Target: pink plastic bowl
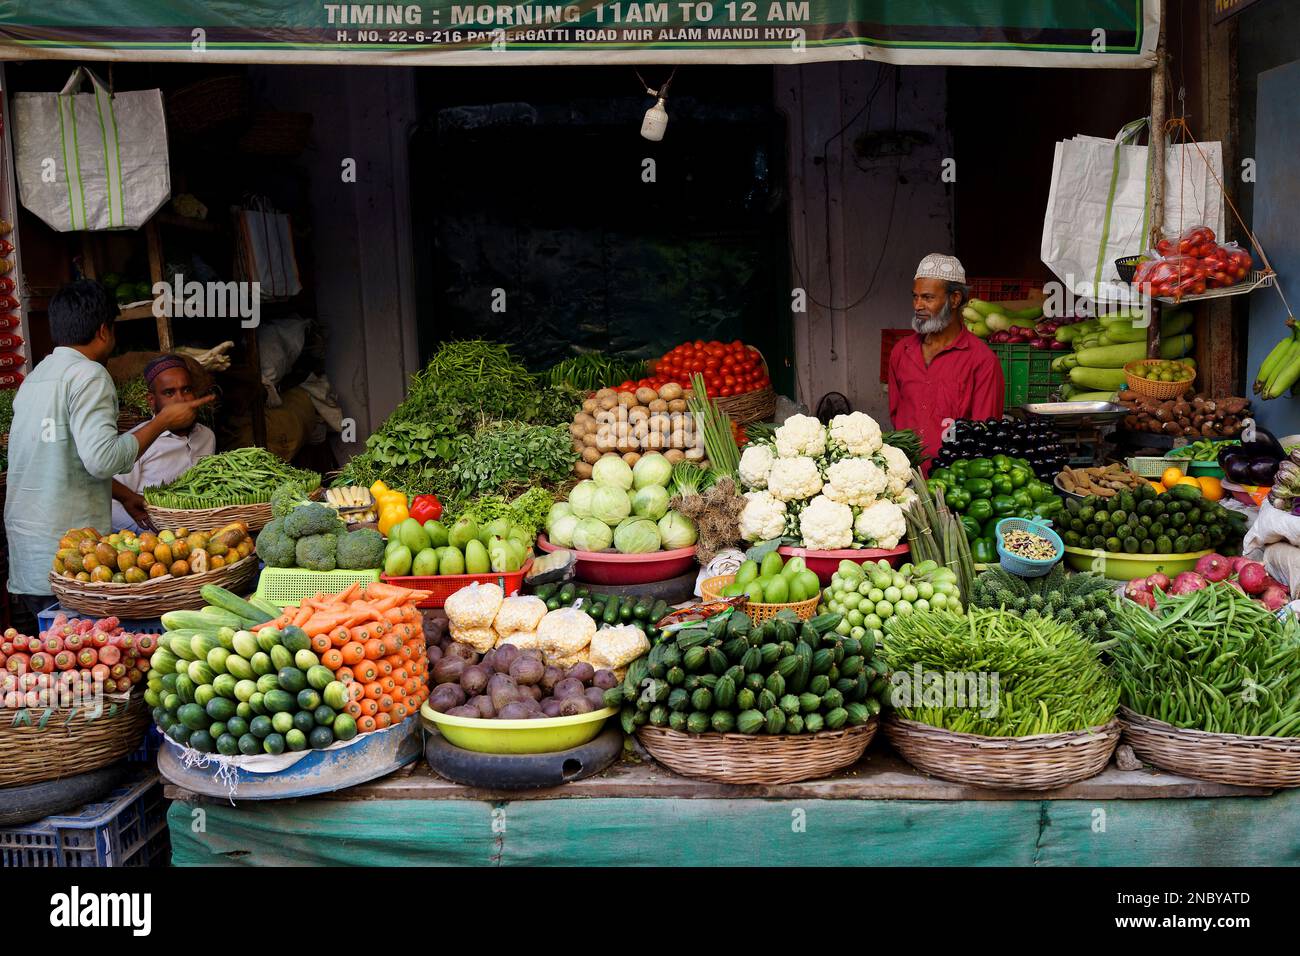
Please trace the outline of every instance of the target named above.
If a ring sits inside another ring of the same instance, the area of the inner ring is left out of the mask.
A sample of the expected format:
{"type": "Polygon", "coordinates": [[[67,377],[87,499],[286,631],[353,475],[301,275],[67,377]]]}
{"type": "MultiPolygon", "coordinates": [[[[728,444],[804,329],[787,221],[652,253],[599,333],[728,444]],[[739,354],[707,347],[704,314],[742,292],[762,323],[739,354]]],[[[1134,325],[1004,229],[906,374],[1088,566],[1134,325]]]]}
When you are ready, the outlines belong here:
{"type": "Polygon", "coordinates": [[[794,556],[800,556],[804,558],[807,568],[817,574],[823,587],[829,586],[832,576],[838,569],[840,561],[849,560],[858,563],[869,561],[875,562],[883,558],[889,562],[891,566],[898,567],[910,552],[909,546],[905,544],[889,550],[867,549],[816,550],[792,547],[780,547],[777,552],[787,559],[794,556]]]}
{"type": "MultiPolygon", "coordinates": [[[[678,577],[690,571],[695,564],[695,547],[643,554],[621,554],[614,552],[588,552],[571,549],[577,558],[576,575],[579,580],[591,584],[618,586],[655,583],[678,577]]],[[[543,552],[562,550],[551,544],[544,533],[538,535],[537,546],[543,552]]]]}

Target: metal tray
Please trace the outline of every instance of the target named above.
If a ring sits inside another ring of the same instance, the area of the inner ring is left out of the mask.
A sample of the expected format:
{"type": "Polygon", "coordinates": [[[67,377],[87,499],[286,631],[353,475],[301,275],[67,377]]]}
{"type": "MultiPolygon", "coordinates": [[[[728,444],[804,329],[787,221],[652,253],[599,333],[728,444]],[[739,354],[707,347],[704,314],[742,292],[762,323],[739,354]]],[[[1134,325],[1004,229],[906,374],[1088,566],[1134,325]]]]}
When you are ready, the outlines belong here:
{"type": "Polygon", "coordinates": [[[1106,423],[1121,420],[1129,411],[1122,406],[1112,402],[1094,401],[1067,402],[1031,403],[1021,406],[1027,414],[1048,417],[1060,422],[1068,422],[1076,424],[1093,423],[1106,423]]]}

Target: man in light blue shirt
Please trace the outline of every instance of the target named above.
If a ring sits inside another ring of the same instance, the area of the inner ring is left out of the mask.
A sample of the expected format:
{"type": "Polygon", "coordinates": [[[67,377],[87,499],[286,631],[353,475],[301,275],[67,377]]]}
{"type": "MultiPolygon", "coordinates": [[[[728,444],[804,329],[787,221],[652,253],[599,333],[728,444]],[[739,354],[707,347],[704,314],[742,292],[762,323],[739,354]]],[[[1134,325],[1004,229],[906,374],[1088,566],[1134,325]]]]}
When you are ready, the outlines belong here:
{"type": "Polygon", "coordinates": [[[129,471],[137,457],[166,431],[185,429],[194,423],[197,408],[213,400],[211,396],[169,405],[136,432],[117,434],[118,401],[114,384],[104,364],[115,348],[114,322],[118,309],[110,293],[97,282],[82,279],[61,288],[51,300],[48,312],[54,351],[37,366],[16,392],[10,436],[5,523],[9,549],[9,592],[34,615],[53,603],[48,577],[59,540],[70,528],[92,527],[102,534],[111,533],[112,476],[129,471]]]}

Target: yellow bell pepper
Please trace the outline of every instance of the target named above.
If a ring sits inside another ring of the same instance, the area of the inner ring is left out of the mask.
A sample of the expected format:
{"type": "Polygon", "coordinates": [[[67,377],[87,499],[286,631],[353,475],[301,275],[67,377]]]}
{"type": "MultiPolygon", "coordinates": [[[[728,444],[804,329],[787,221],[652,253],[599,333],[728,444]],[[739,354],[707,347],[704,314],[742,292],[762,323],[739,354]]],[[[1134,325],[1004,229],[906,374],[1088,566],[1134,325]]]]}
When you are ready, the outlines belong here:
{"type": "Polygon", "coordinates": [[[380,509],[395,504],[405,506],[407,505],[407,498],[402,492],[391,490],[384,490],[375,495],[376,503],[380,509]]]}
{"type": "Polygon", "coordinates": [[[390,490],[386,484],[381,480],[377,480],[368,488],[374,498],[378,500],[379,495],[390,490]]]}
{"type": "Polygon", "coordinates": [[[391,528],[405,520],[409,517],[408,509],[404,502],[394,502],[381,508],[378,523],[378,529],[386,538],[391,528]]]}

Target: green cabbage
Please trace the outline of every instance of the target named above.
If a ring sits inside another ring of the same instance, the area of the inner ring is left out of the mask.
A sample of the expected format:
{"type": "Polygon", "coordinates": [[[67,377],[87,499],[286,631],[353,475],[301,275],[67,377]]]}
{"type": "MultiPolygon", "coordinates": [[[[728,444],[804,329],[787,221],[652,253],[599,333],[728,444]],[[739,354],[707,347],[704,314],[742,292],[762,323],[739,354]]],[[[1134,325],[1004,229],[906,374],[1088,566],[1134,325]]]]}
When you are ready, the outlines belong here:
{"type": "Polygon", "coordinates": [[[637,516],[657,520],[665,516],[668,510],[669,496],[666,489],[658,485],[648,485],[637,490],[634,494],[632,502],[632,513],[637,516]]]}
{"type": "Polygon", "coordinates": [[[640,489],[650,486],[667,486],[672,476],[673,466],[663,455],[656,452],[652,452],[641,457],[633,469],[633,488],[640,489]]]}
{"type": "Polygon", "coordinates": [[[581,519],[591,517],[592,513],[592,498],[597,487],[595,482],[589,479],[581,482],[574,488],[569,497],[569,503],[573,514],[581,519]]]}
{"type": "Polygon", "coordinates": [[[692,546],[696,543],[697,535],[695,526],[691,519],[675,511],[671,511],[658,521],[658,528],[664,550],[673,550],[692,546]]]}
{"type": "Polygon", "coordinates": [[[573,510],[571,506],[568,502],[556,502],[550,508],[544,523],[544,526],[548,533],[548,538],[553,525],[561,518],[573,515],[573,510]]]}
{"type": "Polygon", "coordinates": [[[597,486],[591,500],[591,516],[600,520],[612,527],[628,517],[631,511],[631,502],[626,492],[617,487],[603,486],[597,486]]]}
{"type": "Polygon", "coordinates": [[[576,515],[568,514],[558,518],[548,527],[547,535],[550,542],[559,547],[570,548],[574,547],[574,534],[580,520],[576,515]]]}
{"type": "Polygon", "coordinates": [[[607,549],[611,546],[613,539],[613,531],[608,525],[596,518],[589,518],[580,519],[573,533],[573,546],[580,551],[602,551],[607,549]]]}
{"type": "Polygon", "coordinates": [[[631,467],[619,457],[611,455],[606,455],[598,460],[593,467],[593,479],[597,485],[613,487],[625,491],[633,487],[633,473],[631,467]]]}
{"type": "Polygon", "coordinates": [[[631,517],[620,523],[614,533],[613,542],[617,551],[624,554],[634,554],[654,552],[660,550],[660,534],[656,523],[648,518],[631,517]]]}

